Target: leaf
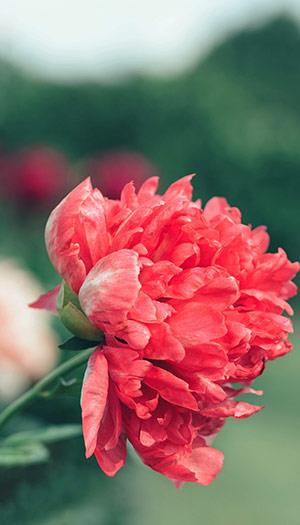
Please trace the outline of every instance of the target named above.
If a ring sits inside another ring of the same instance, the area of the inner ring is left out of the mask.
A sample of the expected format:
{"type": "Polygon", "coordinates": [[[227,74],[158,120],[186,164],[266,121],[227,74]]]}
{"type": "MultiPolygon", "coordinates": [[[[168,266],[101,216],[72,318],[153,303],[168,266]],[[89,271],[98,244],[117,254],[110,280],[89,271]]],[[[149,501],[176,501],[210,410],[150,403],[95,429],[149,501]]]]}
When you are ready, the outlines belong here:
{"type": "Polygon", "coordinates": [[[98,343],[94,341],[90,341],[74,336],[63,343],[59,345],[59,348],[63,350],[67,350],[76,351],[84,350],[90,348],[96,347],[98,343]]]}
{"type": "Polygon", "coordinates": [[[33,441],[29,441],[20,443],[13,444],[8,444],[6,440],[0,444],[0,468],[11,467],[19,467],[46,462],[49,458],[49,452],[47,448],[41,443],[33,441]]]}
{"type": "Polygon", "coordinates": [[[79,379],[75,377],[69,380],[65,380],[64,378],[60,378],[54,385],[51,389],[40,391],[39,396],[43,398],[50,399],[60,396],[67,396],[76,397],[80,396],[81,391],[82,387],[82,382],[78,380],[79,379]]]}
{"type": "Polygon", "coordinates": [[[59,396],[59,395],[76,397],[80,396],[81,391],[82,387],[82,381],[77,378],[74,377],[74,378],[67,380],[63,378],[60,378],[58,387],[55,392],[54,395],[59,396]]]}
{"type": "Polygon", "coordinates": [[[82,435],[82,429],[81,425],[77,424],[68,424],[64,425],[54,425],[38,429],[27,431],[20,432],[12,435],[5,439],[4,444],[13,445],[30,443],[33,442],[46,443],[46,444],[54,442],[72,438],[77,437],[82,435]]]}

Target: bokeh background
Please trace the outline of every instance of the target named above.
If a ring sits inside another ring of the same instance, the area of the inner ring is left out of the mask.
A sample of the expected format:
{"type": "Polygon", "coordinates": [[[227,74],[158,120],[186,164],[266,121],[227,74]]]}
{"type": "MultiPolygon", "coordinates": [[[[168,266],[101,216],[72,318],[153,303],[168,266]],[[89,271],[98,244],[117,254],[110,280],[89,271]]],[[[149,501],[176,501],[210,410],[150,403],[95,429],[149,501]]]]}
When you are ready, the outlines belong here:
{"type": "MultiPolygon", "coordinates": [[[[51,208],[71,188],[88,174],[106,194],[115,196],[123,182],[133,178],[138,186],[146,175],[160,174],[162,189],[179,177],[195,171],[195,197],[205,200],[214,195],[222,195],[242,209],[245,222],[267,225],[272,239],[272,249],[283,246],[293,261],[300,257],[299,216],[300,174],[300,0],[289,1],[221,0],[179,2],[164,0],[148,3],[129,1],[44,2],[16,0],[0,4],[0,258],[12,260],[38,280],[45,290],[58,282],[47,258],[43,241],[44,225],[51,208]]],[[[216,444],[225,454],[225,468],[211,487],[187,484],[179,491],[168,481],[130,457],[126,468],[114,479],[107,479],[92,460],[84,461],[81,437],[54,445],[49,463],[29,467],[0,470],[0,522],[4,525],[116,525],[189,524],[300,525],[300,448],[299,387],[300,353],[300,305],[294,299],[295,315],[294,352],[270,366],[256,386],[265,390],[266,410],[248,420],[227,423],[216,444]]],[[[80,419],[77,395],[37,403],[11,423],[11,431],[52,423],[77,423],[80,419]]],[[[52,328],[61,341],[66,335],[55,322],[52,328]]]]}

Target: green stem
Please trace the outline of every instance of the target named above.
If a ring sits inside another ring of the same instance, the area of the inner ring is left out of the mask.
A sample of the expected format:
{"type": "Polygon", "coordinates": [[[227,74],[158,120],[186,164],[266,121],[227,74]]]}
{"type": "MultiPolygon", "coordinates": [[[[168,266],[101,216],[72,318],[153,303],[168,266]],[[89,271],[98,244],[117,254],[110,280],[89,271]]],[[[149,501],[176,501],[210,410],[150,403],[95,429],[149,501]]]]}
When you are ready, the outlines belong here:
{"type": "Polygon", "coordinates": [[[77,354],[72,358],[63,363],[38,382],[30,389],[4,409],[0,415],[0,429],[4,426],[7,421],[23,408],[31,404],[42,391],[52,383],[63,375],[66,374],[87,362],[94,349],[88,349],[77,354]]]}

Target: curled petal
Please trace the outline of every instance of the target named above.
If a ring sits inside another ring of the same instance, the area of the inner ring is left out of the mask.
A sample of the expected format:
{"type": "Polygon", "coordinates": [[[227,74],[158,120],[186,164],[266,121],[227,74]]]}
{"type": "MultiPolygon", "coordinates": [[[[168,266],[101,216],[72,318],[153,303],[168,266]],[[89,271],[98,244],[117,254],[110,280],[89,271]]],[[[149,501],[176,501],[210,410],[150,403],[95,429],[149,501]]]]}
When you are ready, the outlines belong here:
{"type": "Polygon", "coordinates": [[[180,342],[173,334],[168,324],[163,322],[164,323],[152,325],[150,328],[151,334],[151,338],[149,343],[144,350],[144,357],[151,359],[158,360],[164,360],[172,362],[181,362],[185,356],[185,351],[184,347],[180,342]]]}
{"type": "Polygon", "coordinates": [[[159,178],[157,176],[153,176],[153,177],[148,178],[142,185],[139,191],[138,192],[138,199],[140,204],[147,203],[155,194],[157,190],[159,182],[159,178]]]}
{"type": "Polygon", "coordinates": [[[174,481],[183,482],[195,482],[206,486],[207,485],[211,484],[222,468],[223,466],[224,457],[223,453],[213,447],[200,446],[194,448],[190,453],[186,452],[185,454],[181,455],[174,454],[173,456],[168,456],[159,462],[152,465],[153,469],[167,476],[174,481]]]}
{"type": "Polygon", "coordinates": [[[173,263],[179,267],[184,265],[188,260],[193,260],[194,264],[198,264],[200,260],[200,249],[197,243],[193,242],[183,242],[185,243],[180,243],[176,245],[170,254],[170,259],[173,263]]]}
{"type": "Polygon", "coordinates": [[[189,299],[194,298],[199,303],[221,310],[235,303],[239,295],[238,283],[235,278],[229,275],[223,269],[212,267],[198,268],[187,269],[173,278],[167,290],[167,296],[180,299],[189,299]]]}
{"type": "Polygon", "coordinates": [[[212,380],[220,380],[224,378],[224,371],[227,367],[228,363],[228,358],[222,346],[216,343],[211,343],[207,344],[203,344],[196,347],[185,349],[185,358],[181,361],[180,366],[183,370],[187,370],[193,372],[199,372],[212,380]]]}
{"type": "Polygon", "coordinates": [[[254,414],[261,411],[265,407],[261,406],[252,405],[246,402],[236,401],[230,399],[219,405],[205,409],[200,412],[206,417],[214,417],[218,418],[229,417],[233,417],[239,419],[245,418],[249,417],[254,414]]]}
{"type": "Polygon", "coordinates": [[[172,374],[166,370],[153,366],[148,371],[145,377],[144,382],[159,393],[162,398],[173,404],[194,410],[198,410],[198,405],[196,400],[192,393],[190,392],[188,383],[172,374]]]}
{"type": "Polygon", "coordinates": [[[125,463],[126,457],[126,441],[125,437],[122,433],[122,415],[120,403],[115,391],[115,386],[111,383],[109,388],[109,392],[107,406],[98,431],[97,442],[95,453],[96,458],[99,465],[108,476],[114,476],[125,463]]]}
{"type": "Polygon", "coordinates": [[[83,433],[86,450],[86,458],[90,457],[94,452],[97,444],[98,431],[102,420],[106,405],[107,399],[109,379],[107,361],[102,351],[99,347],[90,357],[83,382],[81,400],[83,433]]]}
{"type": "Polygon", "coordinates": [[[124,466],[126,459],[126,444],[125,437],[121,436],[118,441],[117,445],[113,448],[108,450],[97,447],[96,446],[95,455],[98,463],[100,467],[106,475],[112,477],[124,466]]]}
{"type": "Polygon", "coordinates": [[[166,295],[168,284],[172,277],[183,270],[170,261],[160,261],[156,263],[152,264],[150,260],[150,264],[144,267],[141,273],[140,279],[142,284],[143,290],[146,293],[153,299],[157,299],[166,295]]]}
{"type": "Polygon", "coordinates": [[[103,203],[103,198],[99,190],[93,190],[90,179],[86,179],[71,192],[65,198],[52,212],[47,223],[45,233],[45,240],[49,256],[57,271],[75,293],[78,292],[88,272],[99,258],[107,253],[108,239],[103,203]]]}
{"type": "Polygon", "coordinates": [[[129,320],[126,322],[126,326],[118,331],[112,329],[112,335],[114,335],[120,339],[128,343],[128,345],[134,349],[140,349],[138,350],[144,349],[147,345],[151,337],[151,333],[149,329],[145,324],[133,320],[129,320]]]}
{"type": "Polygon", "coordinates": [[[193,187],[192,186],[191,181],[195,174],[191,174],[193,175],[188,175],[178,180],[169,186],[168,190],[164,194],[163,198],[167,201],[171,200],[177,197],[183,197],[187,199],[187,200],[191,200],[193,191],[193,187]]]}
{"type": "Polygon", "coordinates": [[[204,209],[204,215],[206,220],[211,221],[215,219],[220,217],[225,216],[229,217],[232,221],[236,223],[240,223],[241,219],[241,215],[240,211],[236,208],[232,208],[224,197],[214,197],[208,201],[204,209]]]}
{"type": "Polygon", "coordinates": [[[189,385],[191,390],[196,392],[209,401],[213,403],[218,403],[224,401],[226,398],[226,394],[221,386],[217,384],[205,377],[200,374],[195,373],[190,375],[189,380],[189,385]]]}
{"type": "Polygon", "coordinates": [[[126,395],[132,397],[138,397],[142,395],[141,388],[141,383],[150,367],[153,365],[149,362],[140,358],[138,352],[129,348],[124,345],[123,347],[114,347],[104,346],[104,352],[109,364],[110,376],[121,392],[126,395]]]}
{"type": "Polygon", "coordinates": [[[93,268],[89,273],[79,293],[79,298],[82,309],[93,324],[105,331],[107,324],[120,329],[124,325],[129,311],[133,306],[137,298],[141,286],[138,279],[139,273],[138,257],[137,253],[132,250],[123,249],[112,253],[102,258],[93,268]]]}
{"type": "Polygon", "coordinates": [[[142,291],[140,291],[136,302],[135,303],[133,308],[130,313],[130,318],[146,323],[160,323],[164,321],[168,317],[169,317],[174,310],[171,305],[152,300],[149,296],[142,291]]]}

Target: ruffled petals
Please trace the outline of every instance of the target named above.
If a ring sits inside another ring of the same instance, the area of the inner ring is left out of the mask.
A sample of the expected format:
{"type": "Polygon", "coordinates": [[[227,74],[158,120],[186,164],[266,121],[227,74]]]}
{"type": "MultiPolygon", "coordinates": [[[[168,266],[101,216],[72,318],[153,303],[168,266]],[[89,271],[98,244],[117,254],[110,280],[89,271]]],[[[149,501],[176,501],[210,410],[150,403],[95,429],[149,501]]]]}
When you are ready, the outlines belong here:
{"type": "Polygon", "coordinates": [[[161,397],[167,401],[173,404],[194,410],[198,410],[198,405],[196,399],[190,391],[187,383],[166,370],[153,366],[148,371],[144,379],[145,384],[158,391],[161,397]]]}
{"type": "Polygon", "coordinates": [[[205,486],[210,485],[223,467],[224,457],[223,453],[216,449],[211,447],[201,446],[194,446],[191,452],[180,455],[167,456],[167,457],[159,462],[152,465],[152,469],[168,477],[174,481],[183,482],[195,482],[205,486]]]}
{"type": "Polygon", "coordinates": [[[188,302],[177,309],[177,313],[170,319],[169,323],[174,335],[184,345],[190,347],[204,343],[207,343],[224,335],[227,331],[222,314],[219,312],[208,307],[208,309],[202,305],[195,302],[188,302]]]}

